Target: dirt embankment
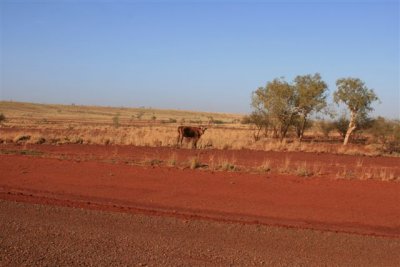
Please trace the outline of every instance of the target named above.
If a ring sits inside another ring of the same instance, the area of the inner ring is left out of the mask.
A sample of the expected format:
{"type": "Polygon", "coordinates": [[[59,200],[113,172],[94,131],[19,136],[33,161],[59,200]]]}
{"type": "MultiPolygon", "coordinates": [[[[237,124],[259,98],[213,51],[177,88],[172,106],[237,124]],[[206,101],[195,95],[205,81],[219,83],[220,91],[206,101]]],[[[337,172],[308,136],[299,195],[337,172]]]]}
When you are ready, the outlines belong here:
{"type": "MultiPolygon", "coordinates": [[[[167,158],[174,152],[179,159],[198,154],[203,157],[226,155],[226,157],[235,157],[237,161],[244,165],[256,164],[266,159],[279,160],[290,156],[293,161],[306,159],[327,164],[338,162],[350,166],[360,161],[358,157],[304,153],[229,151],[203,151],[156,149],[150,148],[68,145],[66,146],[39,146],[29,147],[30,151],[39,151],[39,154],[29,154],[13,153],[0,155],[0,198],[39,203],[107,210],[134,212],[190,218],[201,218],[215,220],[274,225],[337,231],[395,237],[400,237],[400,183],[394,182],[347,180],[335,180],[331,176],[307,178],[297,176],[268,173],[226,172],[182,169],[176,167],[140,166],[125,163],[127,159],[138,158],[167,158]]],[[[364,164],[396,168],[397,158],[375,158],[363,157],[364,164]]],[[[2,146],[3,151],[12,148],[2,146]]]]}

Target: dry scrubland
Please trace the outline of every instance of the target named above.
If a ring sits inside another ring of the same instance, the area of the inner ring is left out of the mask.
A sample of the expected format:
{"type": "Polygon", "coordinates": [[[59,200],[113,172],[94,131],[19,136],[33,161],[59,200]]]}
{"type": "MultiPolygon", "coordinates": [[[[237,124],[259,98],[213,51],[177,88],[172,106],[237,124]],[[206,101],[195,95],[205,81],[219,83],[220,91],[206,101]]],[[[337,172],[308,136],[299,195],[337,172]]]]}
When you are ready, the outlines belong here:
{"type": "MultiPolygon", "coordinates": [[[[20,151],[2,149],[1,154],[24,153],[28,155],[37,155],[36,150],[29,150],[29,145],[38,144],[54,144],[130,145],[148,147],[176,147],[177,135],[177,127],[182,124],[189,125],[207,125],[208,129],[199,141],[198,146],[202,149],[234,150],[247,149],[270,151],[294,151],[375,156],[383,154],[378,144],[355,144],[343,146],[338,134],[332,132],[328,138],[316,127],[309,129],[303,142],[296,141],[295,134],[281,142],[276,139],[264,137],[257,141],[253,140],[255,129],[250,125],[241,123],[243,116],[234,114],[211,113],[170,110],[160,110],[148,108],[123,108],[69,105],[51,105],[11,102],[0,102],[0,112],[6,115],[6,120],[0,127],[0,142],[4,144],[12,144],[23,145],[24,150],[20,151]]],[[[326,174],[326,170],[320,165],[314,162],[300,161],[293,162],[289,156],[278,163],[270,159],[266,159],[255,166],[248,167],[240,165],[235,158],[220,156],[206,159],[193,155],[178,159],[175,152],[171,150],[171,156],[162,159],[155,157],[144,156],[133,163],[144,166],[151,165],[208,170],[237,171],[264,173],[289,174],[303,177],[322,176],[326,174]]],[[[351,168],[344,166],[335,166],[334,175],[336,179],[352,179],[356,177],[362,180],[371,179],[385,181],[399,181],[400,177],[396,169],[379,166],[364,166],[362,158],[351,168]]],[[[183,148],[190,148],[191,144],[185,143],[183,148]]]]}
{"type": "MultiPolygon", "coordinates": [[[[374,143],[360,144],[353,144],[346,147],[342,146],[339,135],[332,131],[327,138],[317,127],[309,129],[305,134],[305,140],[301,143],[294,137],[294,133],[282,142],[275,139],[264,137],[257,141],[253,140],[255,130],[252,126],[241,123],[243,116],[238,114],[213,113],[171,110],[161,110],[149,108],[126,108],[67,105],[56,105],[10,102],[2,101],[0,105],[0,113],[4,114],[6,119],[0,126],[0,142],[5,143],[46,144],[66,144],[70,143],[87,144],[151,146],[162,146],[171,147],[176,146],[177,126],[182,125],[205,125],[209,128],[198,143],[199,148],[228,149],[250,149],[270,151],[290,151],[321,152],[360,155],[382,155],[379,145],[374,143]]],[[[187,149],[191,144],[184,144],[187,149]]]]}

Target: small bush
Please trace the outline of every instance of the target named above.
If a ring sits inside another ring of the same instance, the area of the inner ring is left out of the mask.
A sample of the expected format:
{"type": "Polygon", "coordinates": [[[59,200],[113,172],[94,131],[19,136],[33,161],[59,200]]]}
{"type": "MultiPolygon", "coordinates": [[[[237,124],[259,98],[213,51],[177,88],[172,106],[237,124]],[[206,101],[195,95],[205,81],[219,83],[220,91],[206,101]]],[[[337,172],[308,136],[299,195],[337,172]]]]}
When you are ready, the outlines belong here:
{"type": "Polygon", "coordinates": [[[36,144],[44,144],[46,141],[46,139],[42,137],[41,137],[37,139],[35,143],[36,144]]]}
{"type": "MultiPolygon", "coordinates": [[[[357,118],[356,123],[356,128],[353,132],[352,137],[353,140],[361,138],[361,134],[372,126],[372,120],[369,118],[365,116],[361,116],[357,118]]],[[[335,121],[333,123],[335,127],[338,132],[342,137],[343,138],[345,138],[348,128],[350,120],[344,115],[343,115],[340,117],[335,121]]]]}
{"type": "Polygon", "coordinates": [[[1,123],[6,120],[6,118],[4,114],[2,113],[0,113],[0,123],[1,123]]]}
{"type": "Polygon", "coordinates": [[[349,124],[349,120],[344,116],[342,116],[337,119],[337,120],[333,122],[334,127],[338,132],[341,136],[344,139],[347,132],[349,124]]]}
{"type": "Polygon", "coordinates": [[[150,166],[160,166],[162,163],[162,161],[158,159],[153,159],[149,161],[150,166]]]}
{"type": "Polygon", "coordinates": [[[268,117],[265,113],[261,112],[253,111],[250,115],[246,116],[243,117],[241,123],[244,124],[249,124],[253,126],[254,130],[253,137],[255,142],[259,140],[261,132],[264,128],[265,134],[268,130],[270,122],[268,117]]]}
{"type": "Polygon", "coordinates": [[[213,120],[212,123],[215,124],[223,124],[225,123],[221,120],[213,120]]]}
{"type": "Polygon", "coordinates": [[[325,138],[328,138],[330,133],[335,129],[335,124],[333,122],[327,121],[319,121],[317,124],[320,131],[325,138]]]}
{"type": "Polygon", "coordinates": [[[200,120],[189,120],[189,123],[198,124],[202,124],[202,121],[200,120]]]}
{"type": "Polygon", "coordinates": [[[142,118],[145,113],[142,111],[141,111],[136,114],[136,118],[139,120],[142,118]]]}
{"type": "Polygon", "coordinates": [[[265,160],[257,169],[261,172],[267,172],[271,171],[271,161],[269,160],[265,160]]]}
{"type": "Polygon", "coordinates": [[[308,167],[306,162],[302,162],[301,164],[298,164],[296,171],[296,175],[305,177],[312,176],[313,174],[313,173],[308,167]]]}
{"type": "Polygon", "coordinates": [[[175,153],[171,154],[171,155],[167,162],[167,166],[172,167],[176,166],[177,164],[177,157],[176,153],[175,153]]]}
{"type": "Polygon", "coordinates": [[[113,125],[116,129],[117,128],[120,126],[119,120],[119,116],[117,115],[116,115],[112,118],[113,124],[113,125]]]}
{"type": "Polygon", "coordinates": [[[198,157],[194,157],[190,159],[190,169],[196,169],[200,167],[202,167],[202,165],[199,160],[198,157]]]}
{"type": "Polygon", "coordinates": [[[223,161],[220,167],[221,170],[226,171],[233,171],[237,170],[237,166],[233,163],[226,161],[224,163],[223,161]]]}
{"type": "Polygon", "coordinates": [[[14,138],[14,142],[18,143],[20,142],[24,142],[30,140],[31,136],[29,135],[19,135],[21,136],[17,136],[14,138]]]}
{"type": "Polygon", "coordinates": [[[374,141],[381,145],[382,152],[391,154],[394,153],[400,153],[400,122],[387,120],[381,117],[379,117],[373,121],[372,126],[369,130],[373,137],[374,141]]]}

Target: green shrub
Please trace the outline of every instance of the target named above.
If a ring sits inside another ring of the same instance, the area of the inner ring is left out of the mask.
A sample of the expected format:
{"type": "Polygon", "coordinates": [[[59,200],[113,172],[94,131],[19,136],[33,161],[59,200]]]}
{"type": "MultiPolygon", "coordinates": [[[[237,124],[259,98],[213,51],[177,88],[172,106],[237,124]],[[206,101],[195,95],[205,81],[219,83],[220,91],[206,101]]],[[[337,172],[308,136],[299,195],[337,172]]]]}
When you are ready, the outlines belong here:
{"type": "Polygon", "coordinates": [[[117,115],[115,115],[112,119],[114,127],[117,128],[120,126],[119,120],[119,116],[117,115]]]}
{"type": "Polygon", "coordinates": [[[0,113],[0,123],[1,123],[6,120],[6,118],[4,114],[2,113],[0,113]]]}
{"type": "Polygon", "coordinates": [[[373,136],[373,141],[381,145],[381,148],[383,152],[391,154],[394,153],[400,153],[400,121],[393,121],[382,118],[384,117],[379,117],[372,121],[372,125],[368,132],[373,136]]]}
{"type": "Polygon", "coordinates": [[[328,138],[331,131],[333,131],[335,128],[335,124],[333,122],[329,121],[324,121],[322,120],[317,123],[317,124],[320,131],[326,139],[327,138],[328,138]]]}

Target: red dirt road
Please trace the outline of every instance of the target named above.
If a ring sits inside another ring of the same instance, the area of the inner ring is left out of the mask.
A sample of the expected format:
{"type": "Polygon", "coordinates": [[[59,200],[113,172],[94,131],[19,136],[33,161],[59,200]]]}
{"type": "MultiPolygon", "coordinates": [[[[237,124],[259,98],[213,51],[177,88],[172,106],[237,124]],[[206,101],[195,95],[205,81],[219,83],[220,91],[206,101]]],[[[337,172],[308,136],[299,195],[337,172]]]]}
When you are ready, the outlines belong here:
{"type": "MultiPolygon", "coordinates": [[[[191,218],[195,217],[214,220],[274,225],[396,237],[400,238],[400,182],[388,182],[348,180],[335,180],[327,178],[306,178],[291,176],[268,174],[253,174],[242,172],[219,172],[161,167],[132,166],[121,161],[106,161],[113,156],[135,155],[139,158],[145,155],[152,158],[158,150],[149,148],[75,146],[36,146],[35,148],[46,153],[40,156],[16,155],[0,155],[0,198],[28,202],[128,212],[135,212],[191,218]],[[75,160],[78,154],[85,154],[85,160],[75,160]],[[65,157],[54,158],[57,154],[65,157]]],[[[356,161],[357,157],[309,154],[305,157],[319,161],[325,157],[330,157],[351,164],[356,161]]],[[[395,166],[399,159],[365,158],[365,161],[372,161],[376,164],[395,166]]],[[[271,156],[267,153],[257,152],[253,155],[255,161],[271,156]]],[[[239,156],[248,152],[237,151],[235,157],[239,161],[251,160],[239,156]]],[[[192,152],[185,150],[173,150],[180,157],[192,152]]],[[[283,153],[274,153],[275,157],[296,156],[296,154],[283,153]]]]}
{"type": "Polygon", "coordinates": [[[288,229],[279,227],[218,222],[207,220],[189,220],[171,217],[80,209],[0,200],[0,246],[0,266],[275,266],[354,266],[367,267],[388,266],[398,267],[400,260],[400,239],[301,229],[288,229]]]}

